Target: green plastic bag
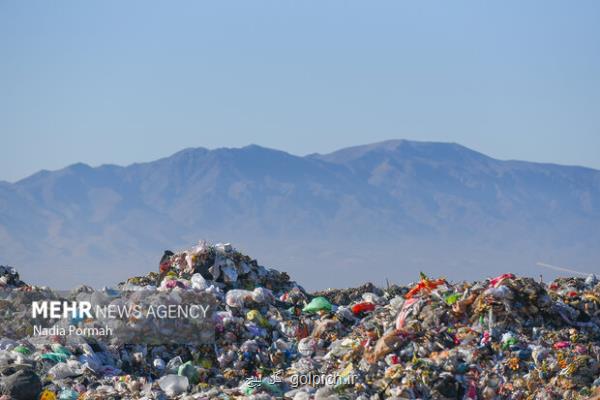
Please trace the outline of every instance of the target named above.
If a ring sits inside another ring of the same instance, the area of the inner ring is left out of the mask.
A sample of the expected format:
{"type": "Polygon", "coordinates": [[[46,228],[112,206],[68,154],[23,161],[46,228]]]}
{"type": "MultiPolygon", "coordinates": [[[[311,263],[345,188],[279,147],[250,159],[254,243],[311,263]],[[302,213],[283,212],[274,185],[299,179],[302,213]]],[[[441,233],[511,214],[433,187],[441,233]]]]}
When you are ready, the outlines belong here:
{"type": "Polygon", "coordinates": [[[199,374],[195,366],[189,361],[180,366],[178,370],[178,375],[187,377],[190,383],[193,384],[197,384],[199,381],[199,374]]]}
{"type": "Polygon", "coordinates": [[[447,305],[452,305],[457,302],[461,295],[460,293],[454,293],[447,295],[444,299],[447,305]]]}
{"type": "Polygon", "coordinates": [[[50,360],[55,362],[58,363],[62,362],[66,362],[68,358],[67,355],[66,355],[62,353],[58,353],[54,352],[55,353],[46,353],[41,355],[41,358],[46,360],[50,360]]]}
{"type": "Polygon", "coordinates": [[[322,297],[316,297],[312,299],[310,303],[306,305],[303,309],[303,312],[312,313],[322,311],[328,311],[328,312],[332,310],[332,306],[331,304],[326,298],[322,297]]]}
{"type": "Polygon", "coordinates": [[[16,347],[12,350],[14,351],[21,354],[25,355],[29,355],[31,352],[31,350],[25,346],[21,345],[20,345],[16,347]]]}
{"type": "Polygon", "coordinates": [[[63,346],[59,344],[53,344],[52,347],[53,352],[55,353],[62,354],[68,357],[71,356],[71,352],[66,348],[63,346]]]}

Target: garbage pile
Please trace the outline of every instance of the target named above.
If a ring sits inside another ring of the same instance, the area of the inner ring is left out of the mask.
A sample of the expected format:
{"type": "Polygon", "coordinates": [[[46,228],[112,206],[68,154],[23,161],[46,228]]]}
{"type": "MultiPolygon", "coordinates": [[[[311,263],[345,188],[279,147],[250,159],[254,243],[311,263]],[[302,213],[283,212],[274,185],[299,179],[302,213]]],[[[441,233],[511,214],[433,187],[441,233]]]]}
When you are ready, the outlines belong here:
{"type": "MultiPolygon", "coordinates": [[[[390,285],[381,289],[369,283],[358,288],[308,293],[285,273],[263,267],[228,244],[200,244],[190,250],[176,253],[165,251],[157,271],[119,284],[119,290],[181,293],[196,291],[213,295],[217,309],[211,315],[215,333],[212,344],[142,344],[138,342],[115,345],[97,336],[42,336],[4,331],[0,344],[0,399],[65,399],[177,399],[282,398],[299,400],[318,399],[584,399],[600,395],[600,284],[594,275],[587,278],[560,278],[548,284],[508,273],[485,281],[453,283],[421,274],[419,281],[406,286],[390,285]]],[[[20,282],[15,270],[2,267],[3,311],[9,306],[17,309],[15,293],[46,291],[20,282]]],[[[69,296],[94,290],[83,286],[69,296]]]]}

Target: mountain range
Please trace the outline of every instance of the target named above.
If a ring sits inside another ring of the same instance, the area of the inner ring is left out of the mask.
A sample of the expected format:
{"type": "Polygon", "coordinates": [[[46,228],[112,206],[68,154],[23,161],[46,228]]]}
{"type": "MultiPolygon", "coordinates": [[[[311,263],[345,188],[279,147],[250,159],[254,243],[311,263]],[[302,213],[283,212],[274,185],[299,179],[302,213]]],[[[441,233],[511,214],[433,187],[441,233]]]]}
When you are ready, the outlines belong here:
{"type": "Polygon", "coordinates": [[[94,286],[113,285],[127,277],[156,269],[163,249],[187,248],[201,239],[213,242],[224,241],[257,258],[261,264],[288,271],[292,277],[312,289],[353,285],[367,281],[408,283],[417,279],[419,271],[455,279],[477,279],[508,271],[548,279],[562,272],[536,264],[540,262],[566,267],[584,273],[600,271],[600,171],[583,167],[498,160],[457,144],[395,140],[343,149],[329,154],[296,155],[255,145],[239,148],[189,148],[155,161],[124,166],[108,165],[93,167],[80,163],[55,171],[42,171],[14,183],[0,182],[0,264],[15,265],[26,281],[65,289],[84,282],[94,286]]]}

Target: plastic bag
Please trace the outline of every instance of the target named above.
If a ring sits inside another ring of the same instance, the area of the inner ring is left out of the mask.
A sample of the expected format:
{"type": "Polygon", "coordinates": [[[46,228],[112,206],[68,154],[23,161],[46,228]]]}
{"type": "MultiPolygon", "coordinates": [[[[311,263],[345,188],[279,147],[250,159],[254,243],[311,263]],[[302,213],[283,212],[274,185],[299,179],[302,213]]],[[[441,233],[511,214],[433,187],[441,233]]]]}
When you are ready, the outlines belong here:
{"type": "Polygon", "coordinates": [[[328,312],[332,310],[332,306],[330,302],[324,297],[316,297],[311,300],[312,301],[303,308],[303,312],[312,313],[322,311],[326,311],[328,312]]]}
{"type": "Polygon", "coordinates": [[[189,386],[189,381],[186,376],[182,376],[170,374],[164,376],[157,381],[161,389],[169,396],[176,396],[186,392],[189,386]]]}

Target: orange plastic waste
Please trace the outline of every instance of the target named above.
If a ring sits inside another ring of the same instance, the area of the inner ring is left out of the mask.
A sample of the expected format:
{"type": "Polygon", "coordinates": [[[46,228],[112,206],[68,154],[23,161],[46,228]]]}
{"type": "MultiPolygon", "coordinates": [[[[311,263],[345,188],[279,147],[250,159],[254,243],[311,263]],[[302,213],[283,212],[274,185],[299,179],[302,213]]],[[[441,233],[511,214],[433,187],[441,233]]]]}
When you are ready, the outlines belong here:
{"type": "Polygon", "coordinates": [[[405,296],[406,299],[410,299],[414,296],[422,291],[426,291],[428,292],[435,289],[439,286],[446,284],[446,280],[442,278],[434,280],[430,280],[425,274],[421,272],[420,275],[422,280],[410,290],[405,296]]]}

